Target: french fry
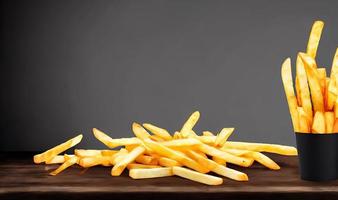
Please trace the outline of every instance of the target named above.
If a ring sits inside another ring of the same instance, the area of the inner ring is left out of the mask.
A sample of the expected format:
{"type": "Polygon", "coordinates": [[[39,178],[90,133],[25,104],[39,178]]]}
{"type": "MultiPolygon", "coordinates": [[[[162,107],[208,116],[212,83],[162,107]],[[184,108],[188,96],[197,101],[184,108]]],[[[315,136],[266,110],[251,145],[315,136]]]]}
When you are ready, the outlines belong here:
{"type": "Polygon", "coordinates": [[[335,117],[333,112],[325,112],[324,115],[325,119],[325,123],[326,133],[333,133],[333,129],[335,118],[335,117]]]}
{"type": "Polygon", "coordinates": [[[155,178],[164,177],[173,176],[172,168],[168,167],[165,167],[163,168],[142,169],[131,169],[129,172],[129,176],[134,179],[140,179],[151,178],[155,178]]]}
{"type": "Polygon", "coordinates": [[[208,185],[219,185],[223,183],[223,179],[218,177],[205,174],[201,173],[188,169],[181,167],[174,167],[172,168],[173,174],[174,174],[181,177],[194,181],[202,183],[208,185]]]}
{"type": "Polygon", "coordinates": [[[58,155],[56,156],[50,160],[48,160],[44,163],[47,164],[57,164],[64,163],[65,161],[65,156],[61,155],[58,155]]]}
{"type": "Polygon", "coordinates": [[[197,153],[193,150],[187,150],[186,152],[188,156],[195,160],[200,164],[203,166],[207,167],[208,169],[212,171],[216,166],[217,168],[217,163],[213,161],[209,160],[211,159],[206,158],[198,153],[197,153]]]}
{"type": "Polygon", "coordinates": [[[333,133],[338,133],[338,120],[336,117],[333,128],[333,133]]]}
{"type": "Polygon", "coordinates": [[[154,142],[150,140],[144,140],[145,145],[152,149],[154,151],[158,154],[162,156],[167,157],[171,159],[175,160],[184,165],[199,172],[203,173],[207,173],[209,170],[203,166],[202,166],[195,161],[191,159],[184,154],[178,151],[173,150],[159,143],[154,142]]]}
{"type": "Polygon", "coordinates": [[[63,152],[76,145],[82,140],[83,136],[82,134],[79,135],[65,142],[50,149],[40,154],[38,154],[33,157],[34,163],[40,163],[45,162],[52,159],[59,154],[63,152]]]}
{"type": "Polygon", "coordinates": [[[192,137],[194,138],[205,144],[212,145],[214,146],[215,145],[216,137],[217,136],[195,136],[197,137],[192,137]]]}
{"type": "Polygon", "coordinates": [[[165,167],[181,166],[183,165],[181,164],[175,160],[168,158],[164,157],[160,157],[158,160],[158,164],[165,167]]]}
{"type": "Polygon", "coordinates": [[[172,140],[172,137],[167,130],[164,129],[156,126],[149,123],[144,123],[143,126],[148,130],[155,135],[159,136],[160,137],[165,140],[172,140]]]}
{"type": "Polygon", "coordinates": [[[193,113],[188,119],[183,126],[180,132],[181,133],[183,137],[188,137],[189,134],[191,134],[191,131],[197,122],[200,117],[200,113],[197,111],[193,113]]]}
{"type": "Polygon", "coordinates": [[[137,138],[127,138],[113,139],[109,136],[103,132],[98,129],[94,128],[93,129],[93,133],[94,135],[97,139],[108,147],[111,148],[115,148],[120,146],[131,145],[141,144],[141,141],[137,138]]]}
{"type": "Polygon", "coordinates": [[[299,131],[302,133],[310,133],[311,130],[310,127],[308,120],[307,115],[302,107],[297,107],[298,112],[299,126],[299,131]]]}
{"type": "Polygon", "coordinates": [[[270,169],[275,170],[279,170],[280,168],[280,166],[271,159],[265,155],[259,152],[250,152],[244,155],[254,159],[255,160],[265,166],[269,168],[270,169]]]}
{"type": "Polygon", "coordinates": [[[317,57],[316,56],[319,43],[322,32],[324,26],[324,22],[322,21],[315,21],[315,22],[312,27],[308,42],[307,49],[307,54],[311,56],[313,58],[317,57]]]}
{"type": "Polygon", "coordinates": [[[143,155],[138,156],[135,160],[136,162],[147,165],[157,165],[158,163],[157,159],[151,156],[143,155]]]}
{"type": "Polygon", "coordinates": [[[148,137],[154,141],[159,142],[161,142],[166,141],[164,139],[156,135],[151,135],[148,137]]]}
{"type": "Polygon", "coordinates": [[[60,167],[50,173],[50,175],[54,176],[60,173],[69,167],[77,163],[78,161],[78,157],[74,156],[72,157],[71,157],[64,162],[60,167]]]}
{"type": "Polygon", "coordinates": [[[131,163],[127,165],[127,169],[129,170],[134,169],[146,169],[157,168],[161,168],[161,166],[155,165],[137,164],[139,163],[131,163]]]}
{"type": "Polygon", "coordinates": [[[169,141],[161,142],[162,145],[164,145],[168,147],[186,147],[193,146],[201,144],[202,143],[198,140],[193,138],[184,138],[186,139],[181,139],[173,140],[169,141]]]}
{"type": "Polygon", "coordinates": [[[101,155],[104,156],[112,156],[119,152],[120,151],[114,150],[101,150],[101,155]]]}
{"type": "Polygon", "coordinates": [[[223,128],[219,134],[218,134],[216,138],[215,143],[214,145],[217,146],[223,146],[224,144],[230,136],[234,130],[234,128],[223,128]]]}
{"type": "Polygon", "coordinates": [[[241,142],[227,141],[221,149],[223,150],[225,148],[239,149],[252,151],[263,152],[275,153],[276,154],[291,156],[296,156],[297,154],[297,149],[294,147],[282,145],[272,144],[257,143],[241,142]]]}
{"type": "Polygon", "coordinates": [[[215,136],[212,132],[208,131],[203,131],[202,135],[203,133],[203,136],[215,136]]]}
{"type": "Polygon", "coordinates": [[[212,159],[212,160],[221,165],[226,165],[226,161],[225,160],[218,157],[213,156],[212,159]]]}
{"type": "Polygon", "coordinates": [[[224,148],[219,149],[223,151],[224,151],[236,156],[242,156],[250,152],[249,150],[236,149],[224,148]]]}
{"type": "Polygon", "coordinates": [[[311,99],[310,94],[308,83],[307,76],[305,69],[304,64],[299,54],[297,57],[296,65],[296,69],[297,79],[299,83],[300,96],[301,104],[298,105],[301,106],[302,106],[305,112],[309,123],[312,124],[312,116],[313,116],[311,99]]]}
{"type": "Polygon", "coordinates": [[[281,71],[282,79],[286,96],[292,121],[294,130],[297,131],[299,130],[299,125],[297,109],[297,100],[294,93],[293,82],[292,77],[291,66],[291,62],[290,58],[288,58],[283,62],[281,71]]]}
{"type": "Polygon", "coordinates": [[[322,112],[317,111],[315,114],[313,121],[312,128],[312,133],[325,133],[326,129],[325,131],[325,120],[324,113],[322,112]]]}
{"type": "Polygon", "coordinates": [[[318,77],[321,89],[323,95],[325,94],[326,82],[326,69],[324,68],[317,68],[318,77]]]}
{"type": "Polygon", "coordinates": [[[208,155],[217,157],[225,160],[226,162],[234,164],[241,166],[246,167],[250,165],[250,160],[236,156],[233,155],[223,151],[217,149],[213,147],[209,146],[205,144],[202,144],[198,146],[199,150],[203,152],[208,155]]]}
{"type": "Polygon", "coordinates": [[[107,157],[99,155],[100,156],[84,157],[80,158],[79,161],[79,165],[85,168],[87,168],[92,167],[98,165],[109,166],[113,165],[110,163],[112,162],[111,159],[112,159],[111,157],[107,157]]]}
{"type": "Polygon", "coordinates": [[[146,149],[142,146],[138,146],[125,156],[124,159],[117,163],[116,163],[112,169],[111,174],[113,176],[119,176],[127,166],[127,165],[131,163],[139,156],[144,153],[146,149]]]}
{"type": "Polygon", "coordinates": [[[151,135],[139,124],[135,122],[132,125],[132,130],[136,137],[141,139],[143,140],[149,138],[151,135]]]}
{"type": "Polygon", "coordinates": [[[324,112],[324,100],[322,90],[320,85],[318,72],[316,68],[316,63],[314,59],[308,55],[303,53],[298,53],[301,58],[304,64],[308,79],[308,82],[310,87],[311,97],[313,105],[313,108],[315,112],[317,111],[324,112]]]}
{"type": "Polygon", "coordinates": [[[74,152],[75,155],[79,157],[85,157],[100,156],[101,154],[101,150],[93,150],[89,149],[91,150],[79,149],[75,149],[74,152]]]}
{"type": "Polygon", "coordinates": [[[182,138],[180,132],[176,131],[173,136],[173,139],[178,139],[182,138]]]}
{"type": "Polygon", "coordinates": [[[296,75],[295,80],[295,84],[296,94],[297,102],[298,106],[302,106],[301,96],[300,85],[298,77],[296,75]]]}

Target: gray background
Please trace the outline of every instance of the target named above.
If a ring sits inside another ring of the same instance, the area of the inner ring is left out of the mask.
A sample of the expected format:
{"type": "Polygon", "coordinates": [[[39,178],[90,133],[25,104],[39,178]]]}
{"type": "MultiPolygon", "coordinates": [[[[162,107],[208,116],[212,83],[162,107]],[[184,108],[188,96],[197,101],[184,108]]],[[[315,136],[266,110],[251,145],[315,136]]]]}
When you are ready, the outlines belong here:
{"type": "Polygon", "coordinates": [[[199,110],[202,115],[196,131],[209,130],[217,133],[222,127],[237,127],[231,139],[237,140],[267,142],[295,145],[294,136],[280,76],[280,65],[285,58],[291,56],[294,64],[297,52],[305,49],[310,29],[315,19],[322,19],[327,23],[319,49],[318,62],[320,66],[330,67],[335,49],[338,45],[338,1],[277,1],[265,0],[245,1],[241,0],[231,1],[160,1],[31,1],[2,1],[1,28],[1,113],[4,118],[1,122],[1,137],[0,150],[42,150],[57,144],[81,132],[85,137],[80,147],[93,148],[103,147],[91,134],[91,127],[100,128],[114,137],[128,137],[132,135],[130,127],[132,122],[152,122],[173,131],[178,130],[191,112],[199,110]]]}

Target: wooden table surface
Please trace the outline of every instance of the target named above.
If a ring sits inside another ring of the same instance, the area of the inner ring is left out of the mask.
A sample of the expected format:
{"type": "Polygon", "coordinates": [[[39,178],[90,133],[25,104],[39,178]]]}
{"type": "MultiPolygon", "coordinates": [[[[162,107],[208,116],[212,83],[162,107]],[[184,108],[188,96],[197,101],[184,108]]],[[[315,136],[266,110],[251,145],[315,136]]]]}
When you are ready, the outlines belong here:
{"type": "Polygon", "coordinates": [[[237,182],[224,178],[224,183],[219,186],[208,186],[177,177],[173,177],[139,180],[134,180],[128,177],[127,172],[119,177],[111,177],[109,167],[94,167],[87,170],[84,170],[79,167],[73,167],[68,169],[57,176],[49,176],[48,172],[58,166],[56,165],[35,165],[32,161],[32,157],[35,153],[23,152],[17,152],[15,153],[0,153],[0,199],[44,199],[52,197],[59,199],[145,199],[185,199],[189,198],[200,199],[296,199],[302,198],[311,199],[338,199],[338,181],[324,182],[315,182],[303,181],[299,178],[297,157],[289,157],[269,155],[272,158],[281,166],[281,170],[275,171],[269,170],[263,167],[258,164],[254,164],[251,168],[244,168],[232,167],[240,170],[248,174],[250,180],[247,182],[237,182]]]}

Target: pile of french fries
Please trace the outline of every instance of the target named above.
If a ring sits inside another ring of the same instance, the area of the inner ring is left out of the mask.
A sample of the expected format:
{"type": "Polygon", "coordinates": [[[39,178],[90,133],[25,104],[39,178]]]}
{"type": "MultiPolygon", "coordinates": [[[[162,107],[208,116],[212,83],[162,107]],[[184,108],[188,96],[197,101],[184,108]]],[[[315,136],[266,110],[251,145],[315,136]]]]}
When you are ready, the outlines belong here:
{"type": "Polygon", "coordinates": [[[325,67],[318,67],[316,60],[317,51],[322,32],[325,23],[321,21],[315,21],[312,27],[307,47],[306,53],[302,52],[298,52],[296,63],[295,91],[294,87],[291,69],[291,62],[290,58],[287,58],[282,65],[281,73],[282,79],[292,121],[293,127],[296,132],[307,133],[338,133],[338,92],[337,88],[338,80],[338,47],[335,53],[332,64],[330,76],[328,78],[325,67]]]}
{"type": "Polygon", "coordinates": [[[126,168],[129,169],[129,176],[134,179],[139,179],[165,177],[174,175],[209,185],[218,185],[223,183],[223,178],[208,174],[209,172],[238,181],[248,181],[248,177],[245,173],[229,168],[227,163],[249,168],[255,161],[270,169],[275,170],[280,169],[279,165],[261,152],[267,152],[290,156],[297,155],[297,151],[294,147],[272,144],[227,141],[235,128],[224,128],[216,135],[209,131],[204,131],[202,135],[196,134],[193,129],[200,117],[200,113],[196,110],[188,119],[180,130],[171,135],[167,130],[148,123],[141,125],[137,123],[132,123],[132,131],[136,137],[113,139],[98,129],[94,128],[93,133],[95,137],[110,149],[104,150],[90,149],[92,150],[75,149],[74,155],[59,155],[63,152],[79,143],[83,139],[81,134],[55,147],[40,154],[34,156],[34,163],[61,164],[58,168],[49,174],[56,175],[72,165],[77,164],[84,168],[88,168],[98,165],[112,167],[111,176],[120,176],[126,168]]]}

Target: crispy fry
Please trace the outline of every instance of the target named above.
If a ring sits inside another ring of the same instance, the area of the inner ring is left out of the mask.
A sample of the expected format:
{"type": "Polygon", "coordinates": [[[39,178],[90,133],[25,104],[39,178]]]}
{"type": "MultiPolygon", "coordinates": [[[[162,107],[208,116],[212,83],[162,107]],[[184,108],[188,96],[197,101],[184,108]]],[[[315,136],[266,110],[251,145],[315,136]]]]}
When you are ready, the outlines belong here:
{"type": "Polygon", "coordinates": [[[298,77],[296,75],[295,80],[295,84],[296,94],[297,102],[298,106],[302,106],[301,97],[300,85],[298,77]]]}
{"type": "Polygon", "coordinates": [[[75,149],[74,152],[76,156],[81,157],[88,157],[97,156],[101,155],[101,150],[96,150],[88,149],[90,150],[80,149],[75,149]]]}
{"type": "Polygon", "coordinates": [[[321,89],[323,95],[325,94],[326,82],[326,69],[324,68],[317,68],[318,77],[321,89]]]}
{"type": "Polygon", "coordinates": [[[212,132],[208,131],[203,131],[203,136],[215,136],[212,132]]]}
{"type": "Polygon", "coordinates": [[[132,125],[132,130],[136,137],[141,139],[143,139],[141,140],[146,139],[150,137],[150,134],[139,124],[135,122],[132,125]]]}
{"type": "Polygon", "coordinates": [[[271,159],[265,155],[259,152],[252,152],[254,151],[250,152],[244,155],[254,159],[255,160],[265,166],[269,168],[270,169],[275,170],[279,170],[280,168],[280,166],[271,159]]]}
{"type": "Polygon", "coordinates": [[[325,112],[324,115],[325,119],[326,133],[333,133],[333,129],[335,118],[334,113],[332,112],[325,112]]]}
{"type": "Polygon", "coordinates": [[[112,157],[110,157],[98,155],[99,156],[86,157],[80,158],[79,163],[79,165],[85,168],[87,168],[92,167],[98,165],[109,166],[113,165],[111,164],[112,160],[112,157]]]}
{"type": "Polygon", "coordinates": [[[325,133],[326,129],[325,131],[325,120],[324,113],[322,112],[317,111],[315,114],[313,121],[312,128],[312,133],[325,133]]]}
{"type": "Polygon", "coordinates": [[[197,111],[193,113],[188,119],[183,126],[180,132],[181,133],[183,137],[188,137],[188,136],[193,128],[197,122],[200,116],[200,113],[197,111]]]}
{"type": "Polygon", "coordinates": [[[338,133],[338,120],[336,117],[333,128],[333,133],[338,133]]]}
{"type": "Polygon", "coordinates": [[[144,153],[146,149],[142,146],[138,146],[125,156],[124,159],[119,162],[116,163],[112,169],[111,174],[113,176],[119,176],[127,166],[127,165],[131,163],[139,156],[144,153]]]}
{"type": "Polygon", "coordinates": [[[164,157],[160,157],[158,161],[159,165],[166,167],[181,166],[183,165],[181,164],[175,160],[168,158],[164,157]]]}
{"type": "Polygon", "coordinates": [[[226,165],[226,161],[225,160],[218,157],[213,156],[212,159],[212,160],[221,165],[226,165]]]}
{"type": "Polygon", "coordinates": [[[322,32],[324,26],[324,22],[322,21],[315,21],[315,22],[312,27],[308,42],[307,49],[307,54],[311,56],[313,58],[317,57],[316,56],[319,43],[322,32]]]}
{"type": "Polygon", "coordinates": [[[282,155],[294,156],[297,155],[297,149],[294,147],[282,145],[273,144],[255,143],[241,142],[227,141],[221,149],[228,148],[239,149],[253,151],[261,152],[265,152],[274,153],[282,155]]]}
{"type": "Polygon", "coordinates": [[[166,141],[164,139],[156,135],[151,135],[148,137],[154,141],[159,142],[161,142],[166,141]]]}
{"type": "Polygon", "coordinates": [[[300,96],[301,104],[298,105],[301,106],[302,106],[306,114],[308,120],[311,125],[312,123],[312,116],[313,116],[311,99],[310,94],[307,77],[304,65],[302,60],[300,56],[299,55],[297,56],[296,67],[297,79],[299,83],[300,96]]]}
{"type": "Polygon", "coordinates": [[[141,141],[137,138],[127,138],[113,139],[109,136],[103,132],[95,128],[93,128],[93,133],[96,138],[108,147],[111,148],[115,148],[121,146],[130,145],[141,144],[141,141]]]}
{"type": "Polygon", "coordinates": [[[101,150],[101,155],[104,156],[112,156],[119,152],[120,151],[114,150],[101,150]]]}
{"type": "Polygon", "coordinates": [[[186,156],[182,153],[178,151],[173,150],[159,143],[154,142],[150,140],[145,140],[144,142],[146,146],[147,146],[153,150],[158,154],[162,156],[170,158],[177,161],[182,164],[199,172],[203,173],[207,173],[209,170],[203,166],[202,166],[195,161],[186,156]]]}
{"type": "Polygon", "coordinates": [[[234,164],[241,166],[246,167],[250,164],[250,161],[248,159],[239,157],[217,149],[213,147],[209,146],[205,144],[202,144],[198,146],[199,150],[203,152],[208,155],[217,157],[225,160],[226,162],[234,164]]]}
{"type": "Polygon", "coordinates": [[[74,156],[72,157],[71,157],[64,162],[60,167],[50,173],[50,175],[54,176],[58,174],[66,169],[71,166],[77,163],[78,161],[78,157],[74,156]]]}
{"type": "Polygon", "coordinates": [[[165,140],[171,140],[172,138],[172,137],[167,130],[164,129],[156,126],[149,123],[145,123],[142,125],[152,133],[155,135],[159,136],[160,137],[165,140]]]}
{"type": "Polygon", "coordinates": [[[193,146],[201,144],[201,142],[200,141],[193,138],[184,138],[186,139],[181,139],[173,140],[169,141],[161,142],[161,144],[166,146],[169,147],[186,147],[193,146]]]}
{"type": "Polygon", "coordinates": [[[142,169],[131,169],[129,172],[129,176],[134,179],[138,179],[153,178],[166,177],[171,176],[173,175],[172,168],[168,167],[165,167],[163,168],[142,169]]]}
{"type": "Polygon", "coordinates": [[[303,133],[310,133],[310,126],[308,120],[307,115],[302,107],[297,107],[298,112],[299,124],[299,131],[303,133]]]}
{"type": "Polygon", "coordinates": [[[205,174],[201,173],[188,169],[181,167],[174,167],[172,168],[173,174],[174,174],[181,177],[198,182],[209,185],[219,185],[223,183],[223,179],[218,177],[205,174]]]}
{"type": "Polygon", "coordinates": [[[149,165],[157,165],[158,162],[157,159],[151,156],[143,155],[141,155],[137,157],[135,161],[142,164],[149,165]]]}
{"type": "Polygon", "coordinates": [[[52,159],[56,156],[61,153],[78,144],[82,139],[83,138],[82,134],[79,135],[65,142],[50,149],[40,154],[38,154],[33,157],[34,163],[40,163],[45,162],[52,159]]]}
{"type": "Polygon", "coordinates": [[[293,125],[294,130],[297,131],[298,131],[299,127],[298,115],[297,110],[297,100],[294,93],[293,83],[292,76],[291,67],[291,63],[290,58],[287,58],[282,65],[282,71],[281,69],[282,79],[286,96],[293,125]]]}
{"type": "Polygon", "coordinates": [[[219,149],[223,151],[224,151],[236,156],[241,156],[246,155],[244,154],[251,152],[248,150],[236,149],[224,148],[219,149]]]}
{"type": "Polygon", "coordinates": [[[316,63],[314,59],[308,55],[303,53],[299,53],[299,55],[302,60],[304,64],[308,79],[308,82],[310,87],[311,97],[313,105],[313,108],[315,112],[317,111],[324,112],[324,100],[322,90],[320,85],[318,72],[316,68],[316,63]]]}
{"type": "Polygon", "coordinates": [[[223,128],[219,134],[218,134],[216,138],[215,143],[214,145],[217,146],[223,146],[224,144],[230,136],[234,130],[234,128],[223,128]]]}
{"type": "Polygon", "coordinates": [[[60,164],[65,162],[65,156],[61,155],[58,155],[56,156],[50,160],[48,160],[44,163],[47,164],[60,164]]]}
{"type": "Polygon", "coordinates": [[[161,168],[161,166],[157,165],[148,165],[135,163],[131,163],[127,165],[127,169],[131,170],[132,169],[146,169],[157,168],[161,168]]]}

